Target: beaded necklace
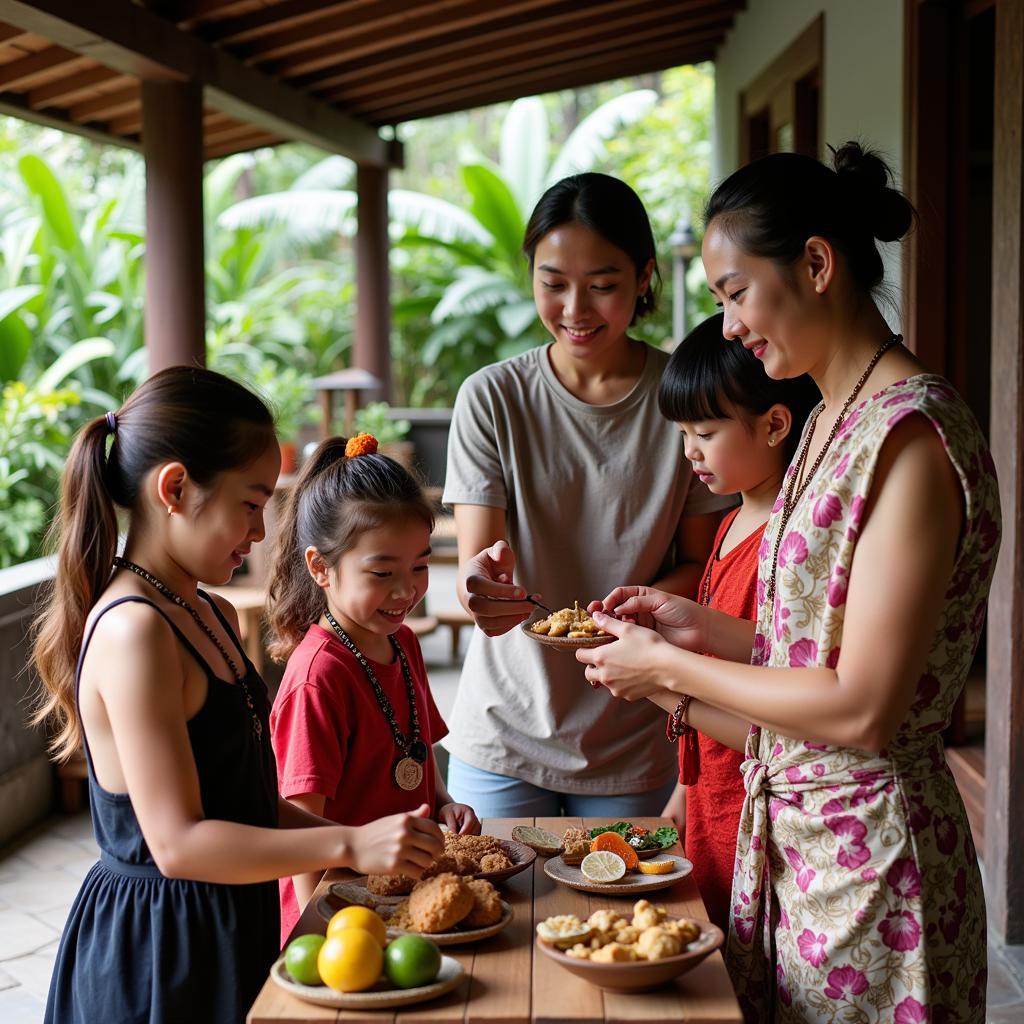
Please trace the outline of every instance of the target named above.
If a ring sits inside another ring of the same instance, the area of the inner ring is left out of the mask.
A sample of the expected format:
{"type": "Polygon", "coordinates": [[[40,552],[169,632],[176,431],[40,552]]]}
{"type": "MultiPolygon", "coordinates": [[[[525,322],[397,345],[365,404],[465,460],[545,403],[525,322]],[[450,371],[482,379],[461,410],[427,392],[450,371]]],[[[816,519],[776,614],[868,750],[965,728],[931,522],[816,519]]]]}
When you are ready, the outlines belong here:
{"type": "Polygon", "coordinates": [[[247,673],[241,672],[235,662],[214,632],[203,620],[195,608],[172,590],[156,576],[133,562],[121,557],[115,557],[113,565],[131,572],[143,579],[170,601],[188,612],[192,618],[215,646],[224,659],[242,691],[251,716],[253,734],[259,740],[262,735],[262,723],[256,711],[255,705],[246,679],[247,673]]]}
{"type": "Polygon", "coordinates": [[[409,701],[411,732],[408,738],[399,730],[393,707],[377,678],[368,660],[329,610],[325,608],[324,615],[341,642],[354,656],[362,668],[373,690],[379,706],[391,728],[395,743],[401,753],[393,768],[393,776],[396,783],[403,790],[410,791],[418,788],[423,780],[424,771],[423,766],[427,759],[427,746],[420,738],[420,728],[414,683],[405,654],[395,635],[388,637],[399,661],[409,701]]]}

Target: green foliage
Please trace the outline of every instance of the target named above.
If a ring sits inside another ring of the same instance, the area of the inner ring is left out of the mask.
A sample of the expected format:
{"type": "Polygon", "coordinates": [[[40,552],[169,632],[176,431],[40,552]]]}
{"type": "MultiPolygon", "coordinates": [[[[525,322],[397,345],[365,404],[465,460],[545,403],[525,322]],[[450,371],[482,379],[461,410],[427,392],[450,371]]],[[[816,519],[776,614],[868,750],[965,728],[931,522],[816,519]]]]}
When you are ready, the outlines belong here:
{"type": "Polygon", "coordinates": [[[405,419],[390,417],[390,405],[386,401],[372,402],[357,410],[355,417],[356,432],[372,434],[382,446],[400,441],[407,436],[411,428],[410,422],[405,419]]]}

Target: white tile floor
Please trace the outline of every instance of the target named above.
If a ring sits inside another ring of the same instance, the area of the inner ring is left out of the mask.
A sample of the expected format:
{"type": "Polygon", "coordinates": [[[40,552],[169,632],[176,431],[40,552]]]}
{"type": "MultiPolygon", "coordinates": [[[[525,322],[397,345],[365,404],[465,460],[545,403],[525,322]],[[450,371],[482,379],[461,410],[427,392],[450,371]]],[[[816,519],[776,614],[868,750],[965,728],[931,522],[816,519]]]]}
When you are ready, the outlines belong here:
{"type": "MultiPolygon", "coordinates": [[[[0,1023],[5,1024],[41,1024],[53,961],[63,924],[82,879],[98,854],[87,812],[70,817],[53,816],[0,851],[0,1023]]],[[[990,950],[987,1024],[1022,1024],[1024,1020],[1024,947],[990,950]]],[[[443,717],[449,716],[458,679],[458,663],[452,664],[448,631],[443,629],[421,640],[434,694],[443,717]]],[[[441,566],[433,571],[428,606],[432,609],[454,607],[454,573],[441,566]]],[[[469,630],[463,630],[462,652],[468,640],[469,630]]]]}

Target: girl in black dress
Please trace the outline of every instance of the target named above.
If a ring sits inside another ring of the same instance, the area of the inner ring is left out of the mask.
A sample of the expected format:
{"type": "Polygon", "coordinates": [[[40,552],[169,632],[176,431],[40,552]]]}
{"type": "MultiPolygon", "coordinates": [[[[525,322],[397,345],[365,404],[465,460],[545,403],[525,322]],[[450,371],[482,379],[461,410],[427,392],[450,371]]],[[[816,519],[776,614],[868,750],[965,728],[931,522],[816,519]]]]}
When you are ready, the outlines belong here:
{"type": "Polygon", "coordinates": [[[280,459],[271,416],[259,398],[221,375],[196,367],[164,369],[142,385],[119,410],[90,422],[78,435],[65,468],[58,520],[59,553],[55,583],[36,625],[34,656],[44,690],[37,718],[55,720],[54,753],[65,758],[83,744],[87,758],[93,825],[102,856],[86,877],[69,916],[57,955],[45,1018],[47,1024],[188,1024],[242,1022],[278,951],[278,878],[332,865],[418,876],[443,846],[426,806],[358,828],[339,826],[279,800],[269,735],[267,688],[239,644],[237,615],[228,602],[198,590],[198,581],[225,584],[253,544],[264,537],[263,508],[274,490],[280,459]],[[118,553],[119,508],[128,532],[121,557],[118,553]]]}

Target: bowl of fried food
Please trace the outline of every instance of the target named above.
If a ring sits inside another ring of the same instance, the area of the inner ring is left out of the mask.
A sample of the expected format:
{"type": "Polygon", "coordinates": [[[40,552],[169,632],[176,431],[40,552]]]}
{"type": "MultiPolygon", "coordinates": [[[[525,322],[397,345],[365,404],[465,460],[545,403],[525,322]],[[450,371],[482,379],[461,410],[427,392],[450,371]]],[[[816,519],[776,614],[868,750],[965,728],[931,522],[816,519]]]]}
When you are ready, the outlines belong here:
{"type": "Polygon", "coordinates": [[[612,909],[595,910],[585,921],[573,915],[557,915],[538,924],[536,943],[541,952],[570,972],[603,989],[613,991],[635,991],[658,987],[689,971],[724,943],[724,933],[708,921],[675,917],[642,898],[634,905],[631,919],[612,909]]]}
{"type": "Polygon", "coordinates": [[[541,618],[526,622],[520,628],[532,639],[547,646],[568,651],[598,646],[610,642],[615,639],[613,635],[599,628],[585,608],[581,607],[578,601],[574,601],[574,607],[561,609],[541,618]]]}

